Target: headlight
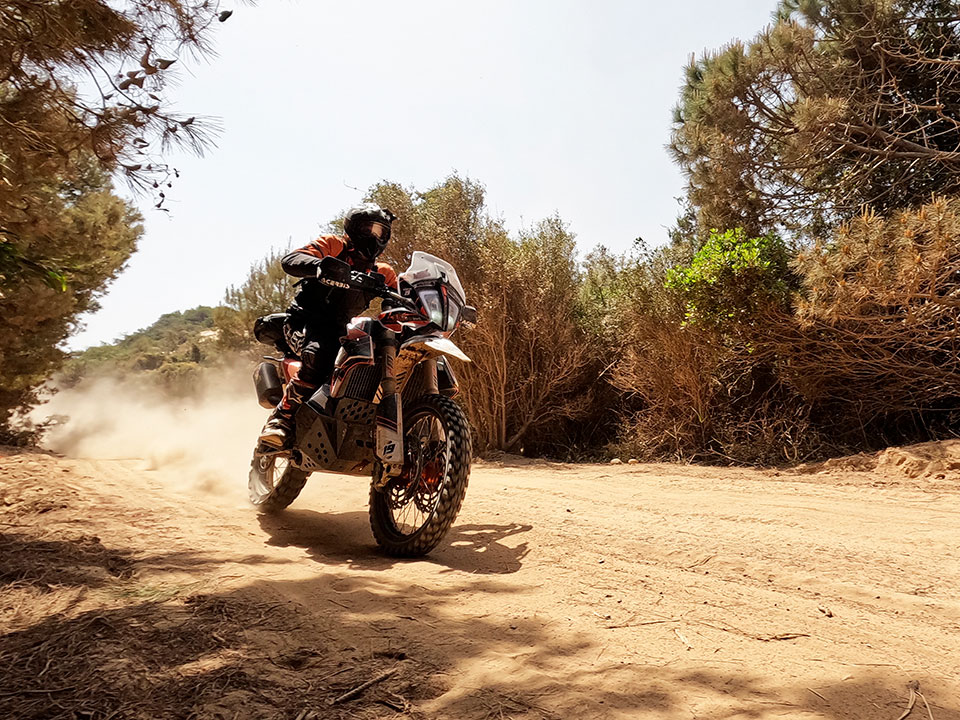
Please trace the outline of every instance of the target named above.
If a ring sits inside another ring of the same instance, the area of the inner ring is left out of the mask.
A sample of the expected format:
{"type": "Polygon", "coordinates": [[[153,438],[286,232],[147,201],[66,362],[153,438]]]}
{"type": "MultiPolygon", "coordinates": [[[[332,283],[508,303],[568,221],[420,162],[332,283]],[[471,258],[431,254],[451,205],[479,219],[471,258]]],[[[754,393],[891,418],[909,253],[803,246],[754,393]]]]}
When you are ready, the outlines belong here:
{"type": "Polygon", "coordinates": [[[443,329],[446,331],[452,331],[456,326],[460,313],[460,307],[455,301],[448,301],[448,313],[447,324],[443,329]]]}
{"type": "Polygon", "coordinates": [[[420,299],[427,313],[427,317],[436,325],[440,328],[444,330],[444,314],[441,299],[438,291],[433,289],[424,289],[419,291],[420,299]]]}

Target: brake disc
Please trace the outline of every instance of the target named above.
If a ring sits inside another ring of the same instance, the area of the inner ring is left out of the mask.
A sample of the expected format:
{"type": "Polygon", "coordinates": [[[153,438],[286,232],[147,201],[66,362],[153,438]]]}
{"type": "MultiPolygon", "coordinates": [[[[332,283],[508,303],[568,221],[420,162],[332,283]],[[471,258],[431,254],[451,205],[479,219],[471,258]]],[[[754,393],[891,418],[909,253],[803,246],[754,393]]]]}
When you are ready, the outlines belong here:
{"type": "Polygon", "coordinates": [[[407,478],[400,477],[394,480],[389,483],[387,488],[388,504],[391,509],[398,510],[408,505],[415,494],[412,490],[415,490],[416,483],[407,478]]]}
{"type": "Polygon", "coordinates": [[[424,513],[430,513],[436,506],[439,497],[442,480],[443,466],[436,458],[425,464],[418,478],[416,491],[414,495],[414,500],[419,510],[424,513]]]}

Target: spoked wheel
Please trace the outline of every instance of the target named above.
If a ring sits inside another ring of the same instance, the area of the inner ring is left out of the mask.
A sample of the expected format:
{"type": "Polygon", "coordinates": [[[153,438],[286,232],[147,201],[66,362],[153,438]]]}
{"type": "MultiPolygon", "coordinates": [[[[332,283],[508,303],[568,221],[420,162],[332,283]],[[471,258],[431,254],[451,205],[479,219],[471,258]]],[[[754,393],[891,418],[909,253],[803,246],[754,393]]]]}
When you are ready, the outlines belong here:
{"type": "Polygon", "coordinates": [[[424,555],[436,547],[453,523],[461,507],[467,488],[471,457],[471,444],[468,424],[463,412],[451,399],[438,395],[430,395],[422,398],[409,410],[404,411],[404,437],[406,460],[403,473],[379,488],[376,477],[370,494],[370,520],[373,533],[380,547],[389,555],[410,557],[424,555]]]}
{"type": "Polygon", "coordinates": [[[260,454],[255,453],[250,471],[248,484],[250,501],[262,512],[274,512],[284,509],[294,501],[304,486],[309,474],[293,466],[287,453],[279,454],[274,453],[260,454]]]}

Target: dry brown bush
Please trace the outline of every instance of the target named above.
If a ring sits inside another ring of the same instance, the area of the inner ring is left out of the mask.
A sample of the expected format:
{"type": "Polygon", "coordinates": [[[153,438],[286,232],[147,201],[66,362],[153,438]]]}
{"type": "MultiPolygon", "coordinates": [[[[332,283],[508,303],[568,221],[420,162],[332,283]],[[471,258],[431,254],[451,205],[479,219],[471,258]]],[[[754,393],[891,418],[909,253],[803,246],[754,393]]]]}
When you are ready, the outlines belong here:
{"type": "Polygon", "coordinates": [[[761,312],[709,327],[688,323],[667,305],[659,316],[646,307],[632,311],[630,332],[615,372],[616,386],[638,403],[626,421],[623,449],[646,457],[767,463],[795,462],[854,449],[874,449],[890,443],[930,439],[955,430],[960,412],[960,199],[940,199],[888,219],[870,213],[838,229],[831,240],[801,253],[795,265],[803,281],[791,307],[764,308],[761,312]]]}
{"type": "Polygon", "coordinates": [[[478,305],[480,319],[477,327],[462,337],[463,346],[475,362],[457,369],[463,382],[463,400],[474,428],[474,439],[480,448],[513,451],[525,448],[536,431],[558,434],[557,422],[583,417],[590,409],[592,384],[598,373],[598,353],[575,317],[578,289],[572,237],[556,218],[545,221],[515,241],[495,226],[490,235],[479,247],[480,265],[469,290],[478,305]]]}
{"type": "Polygon", "coordinates": [[[817,247],[799,258],[808,296],[799,302],[794,317],[774,319],[766,345],[779,359],[779,373],[829,424],[860,431],[865,440],[891,423],[901,424],[910,417],[923,428],[941,411],[960,407],[960,199],[937,199],[917,210],[903,212],[887,220],[870,213],[841,228],[830,245],[817,247]]]}
{"type": "Polygon", "coordinates": [[[639,400],[643,407],[633,418],[633,426],[628,433],[628,445],[644,457],[672,456],[679,459],[689,456],[691,447],[704,447],[713,433],[714,400],[718,385],[713,381],[724,353],[706,333],[682,327],[678,323],[640,316],[634,327],[636,340],[623,348],[623,355],[613,374],[613,384],[622,392],[639,400]]]}
{"type": "Polygon", "coordinates": [[[809,459],[824,451],[824,438],[811,426],[809,406],[775,376],[771,359],[744,345],[731,346],[715,331],[647,316],[635,319],[636,337],[623,351],[623,355],[614,372],[613,383],[640,407],[624,415],[622,440],[614,449],[619,453],[648,459],[753,464],[781,464],[809,459]]]}

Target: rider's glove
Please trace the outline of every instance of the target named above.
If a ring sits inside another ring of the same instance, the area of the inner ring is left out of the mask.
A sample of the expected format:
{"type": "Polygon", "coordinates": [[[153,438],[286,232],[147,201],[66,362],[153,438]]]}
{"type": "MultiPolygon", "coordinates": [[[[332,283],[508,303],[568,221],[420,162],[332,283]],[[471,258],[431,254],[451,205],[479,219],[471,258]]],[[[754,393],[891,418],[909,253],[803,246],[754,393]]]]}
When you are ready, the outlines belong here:
{"type": "Polygon", "coordinates": [[[322,265],[317,268],[316,277],[321,284],[328,286],[346,289],[349,289],[350,285],[348,283],[330,276],[333,273],[325,273],[322,265]]]}

